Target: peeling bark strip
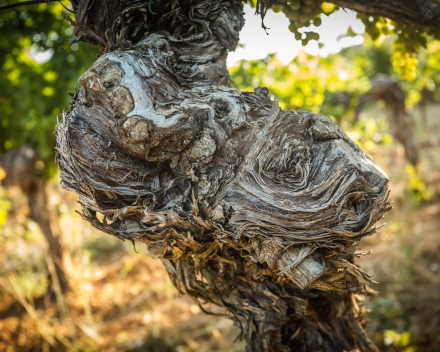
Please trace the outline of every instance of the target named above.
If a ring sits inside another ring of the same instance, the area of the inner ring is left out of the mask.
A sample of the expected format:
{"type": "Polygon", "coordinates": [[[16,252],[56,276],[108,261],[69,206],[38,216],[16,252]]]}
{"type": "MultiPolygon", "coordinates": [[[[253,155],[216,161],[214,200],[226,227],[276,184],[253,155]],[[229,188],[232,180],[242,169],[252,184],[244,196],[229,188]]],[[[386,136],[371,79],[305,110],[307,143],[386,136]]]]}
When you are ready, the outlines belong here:
{"type": "Polygon", "coordinates": [[[153,256],[162,260],[174,285],[182,292],[194,298],[204,310],[208,302],[222,307],[240,328],[247,341],[247,351],[376,351],[363,330],[364,313],[356,304],[354,294],[365,290],[365,281],[371,281],[370,276],[351,263],[359,240],[376,232],[375,223],[389,210],[387,176],[329,118],[305,112],[281,111],[277,102],[269,99],[267,88],[257,88],[253,94],[230,87],[225,62],[227,50],[233,50],[238,42],[238,34],[243,24],[241,3],[233,0],[200,1],[167,1],[131,4],[104,2],[102,14],[94,13],[96,22],[84,8],[95,8],[100,1],[75,3],[78,23],[92,27],[95,34],[101,35],[109,22],[106,53],[79,79],[82,87],[75,97],[70,111],[65,111],[57,127],[59,164],[63,187],[78,193],[83,207],[82,217],[97,228],[119,238],[144,242],[153,256]],[[105,10],[114,5],[119,8],[118,13],[105,10]],[[97,211],[105,216],[102,222],[96,217],[97,211]]]}

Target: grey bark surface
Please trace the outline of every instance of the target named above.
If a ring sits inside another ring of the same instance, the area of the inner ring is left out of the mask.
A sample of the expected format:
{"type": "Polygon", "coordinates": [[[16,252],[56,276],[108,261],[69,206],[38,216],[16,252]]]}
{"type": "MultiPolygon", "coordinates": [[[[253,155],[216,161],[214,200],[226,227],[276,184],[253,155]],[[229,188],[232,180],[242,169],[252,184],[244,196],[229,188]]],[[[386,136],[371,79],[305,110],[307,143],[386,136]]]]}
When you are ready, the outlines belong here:
{"type": "Polygon", "coordinates": [[[161,259],[173,283],[180,292],[190,296],[205,310],[212,304],[222,307],[240,328],[247,343],[247,351],[377,351],[364,332],[364,310],[357,306],[355,293],[368,292],[364,283],[372,279],[352,262],[359,241],[377,230],[376,223],[389,209],[387,175],[328,118],[310,113],[281,110],[276,99],[271,100],[265,87],[250,93],[233,88],[226,68],[226,52],[235,48],[243,22],[242,3],[234,0],[165,1],[148,3],[92,2],[73,2],[78,33],[92,31],[85,39],[102,38],[105,52],[79,80],[82,87],[75,95],[69,111],[64,111],[57,127],[57,156],[63,187],[78,193],[83,208],[82,217],[98,229],[122,239],[145,243],[153,257],[161,259]],[[101,222],[96,213],[105,215],[101,222]],[[95,12],[98,5],[102,6],[100,13],[95,12]]]}

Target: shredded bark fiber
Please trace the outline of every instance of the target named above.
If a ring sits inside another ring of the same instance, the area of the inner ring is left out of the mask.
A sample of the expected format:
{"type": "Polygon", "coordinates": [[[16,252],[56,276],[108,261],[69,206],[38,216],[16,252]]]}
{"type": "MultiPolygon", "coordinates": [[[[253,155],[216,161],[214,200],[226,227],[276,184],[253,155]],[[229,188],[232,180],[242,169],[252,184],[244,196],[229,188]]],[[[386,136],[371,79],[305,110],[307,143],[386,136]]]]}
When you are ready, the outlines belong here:
{"type": "MultiPolygon", "coordinates": [[[[155,33],[144,33],[143,39],[133,44],[127,42],[126,31],[118,30],[118,41],[111,42],[105,52],[80,79],[82,87],[74,97],[70,111],[64,111],[57,127],[58,149],[57,159],[61,172],[62,186],[79,194],[83,218],[99,229],[124,240],[137,240],[146,244],[152,256],[162,260],[173,283],[179,291],[192,297],[203,309],[208,302],[221,306],[241,329],[249,351],[376,351],[363,330],[364,311],[358,308],[354,293],[366,292],[365,281],[371,281],[371,277],[352,263],[359,240],[376,232],[376,222],[389,210],[387,177],[379,167],[328,118],[306,112],[281,111],[277,101],[269,98],[267,88],[258,88],[252,93],[232,89],[225,64],[226,50],[235,48],[242,25],[242,3],[237,1],[186,2],[181,6],[164,1],[162,8],[156,8],[149,26],[155,33]],[[96,213],[104,214],[101,222],[96,213]]],[[[140,23],[135,14],[132,23],[140,23]]],[[[140,11],[141,15],[150,16],[149,12],[140,11]]]]}

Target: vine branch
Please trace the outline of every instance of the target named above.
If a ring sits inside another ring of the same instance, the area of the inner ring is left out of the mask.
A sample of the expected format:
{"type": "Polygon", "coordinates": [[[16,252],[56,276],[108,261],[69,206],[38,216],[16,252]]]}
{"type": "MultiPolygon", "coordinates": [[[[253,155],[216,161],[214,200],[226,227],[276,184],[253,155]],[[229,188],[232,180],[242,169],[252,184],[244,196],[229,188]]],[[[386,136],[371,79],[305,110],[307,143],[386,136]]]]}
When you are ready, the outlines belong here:
{"type": "Polygon", "coordinates": [[[2,11],[18,7],[23,6],[39,4],[44,3],[48,4],[54,2],[61,2],[61,0],[29,0],[31,1],[26,1],[15,3],[10,4],[3,6],[0,7],[0,11],[2,11]]]}

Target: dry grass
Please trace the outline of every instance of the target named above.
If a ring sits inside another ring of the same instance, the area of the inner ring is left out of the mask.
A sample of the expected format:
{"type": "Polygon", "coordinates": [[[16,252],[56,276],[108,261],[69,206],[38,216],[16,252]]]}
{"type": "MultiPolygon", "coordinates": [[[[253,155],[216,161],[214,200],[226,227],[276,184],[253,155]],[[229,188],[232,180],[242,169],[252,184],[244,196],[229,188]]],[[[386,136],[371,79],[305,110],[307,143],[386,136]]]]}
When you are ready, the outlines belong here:
{"type": "Polygon", "coordinates": [[[136,254],[131,243],[125,243],[95,230],[81,220],[74,210],[77,206],[75,196],[56,188],[55,181],[50,190],[51,207],[57,210],[67,252],[65,262],[71,287],[70,291],[60,297],[49,297],[47,251],[44,239],[37,226],[27,219],[25,204],[17,189],[8,194],[13,203],[7,223],[0,231],[0,260],[4,264],[0,270],[0,351],[28,351],[32,350],[53,351],[207,351],[243,351],[243,344],[232,344],[239,333],[229,320],[221,316],[209,316],[202,313],[197,305],[188,298],[180,296],[169,281],[160,261],[150,259],[142,246],[138,245],[136,254]]]}

